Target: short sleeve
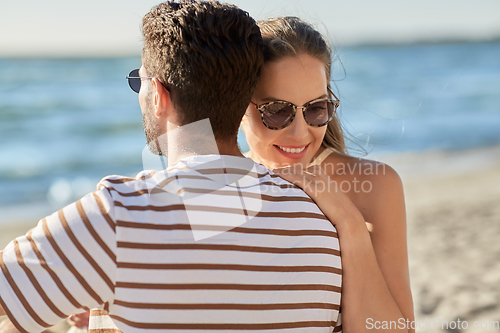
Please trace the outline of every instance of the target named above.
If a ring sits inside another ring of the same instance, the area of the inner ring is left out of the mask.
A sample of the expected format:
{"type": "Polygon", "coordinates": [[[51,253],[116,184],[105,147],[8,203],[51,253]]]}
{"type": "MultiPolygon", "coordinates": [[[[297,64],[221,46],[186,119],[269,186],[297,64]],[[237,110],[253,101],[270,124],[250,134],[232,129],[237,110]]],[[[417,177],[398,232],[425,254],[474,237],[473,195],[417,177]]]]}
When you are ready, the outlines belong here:
{"type": "Polygon", "coordinates": [[[36,227],[24,235],[10,242],[0,254],[0,303],[15,326],[22,332],[40,332],[74,313],[85,311],[103,304],[113,302],[116,271],[116,238],[113,199],[106,186],[97,191],[89,194],[80,200],[41,220],[36,227]]]}
{"type": "Polygon", "coordinates": [[[338,318],[335,326],[333,330],[334,333],[342,333],[342,326],[341,313],[339,310],[338,317],[338,318]]]}

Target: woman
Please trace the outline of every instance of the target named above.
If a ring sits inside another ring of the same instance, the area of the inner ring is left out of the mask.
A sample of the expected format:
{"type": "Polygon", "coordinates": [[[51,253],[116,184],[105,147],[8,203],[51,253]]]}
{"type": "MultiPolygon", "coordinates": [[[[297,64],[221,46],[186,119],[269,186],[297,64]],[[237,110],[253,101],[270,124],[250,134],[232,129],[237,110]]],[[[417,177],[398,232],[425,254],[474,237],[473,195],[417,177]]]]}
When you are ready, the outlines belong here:
{"type": "Polygon", "coordinates": [[[339,102],[330,89],[331,52],[322,35],[298,18],[286,17],[259,22],[266,48],[265,65],[258,86],[241,125],[250,147],[249,157],[271,169],[289,167],[274,171],[280,176],[302,187],[318,204],[325,214],[337,228],[340,242],[343,270],[342,304],[341,309],[344,332],[365,332],[394,320],[405,331],[414,319],[412,298],[410,289],[406,237],[405,207],[401,181],[397,173],[389,166],[372,161],[355,158],[347,155],[341,126],[334,112],[339,102]]]}

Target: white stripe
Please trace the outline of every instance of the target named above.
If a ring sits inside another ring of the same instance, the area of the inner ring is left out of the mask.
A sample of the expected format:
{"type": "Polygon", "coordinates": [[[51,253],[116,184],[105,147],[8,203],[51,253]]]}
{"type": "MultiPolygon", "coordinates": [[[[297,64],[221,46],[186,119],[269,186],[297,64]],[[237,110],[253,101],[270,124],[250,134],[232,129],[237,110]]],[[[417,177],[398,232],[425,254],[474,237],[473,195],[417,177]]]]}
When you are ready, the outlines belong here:
{"type": "MultiPolygon", "coordinates": [[[[103,270],[110,279],[113,280],[116,273],[115,268],[115,263],[97,242],[83,222],[77,209],[76,204],[72,204],[63,209],[68,224],[72,230],[73,234],[80,244],[97,263],[99,267],[103,270]]],[[[101,215],[101,213],[99,212],[92,214],[92,210],[88,213],[93,215],[90,216],[101,215]]],[[[102,222],[100,227],[106,227],[108,223],[102,222]]],[[[112,249],[117,247],[112,245],[112,249]]],[[[93,211],[97,211],[95,207],[93,211]]],[[[107,243],[111,243],[109,239],[107,243]]],[[[93,200],[93,197],[88,199],[93,200]]],[[[90,205],[86,204],[87,208],[90,205]]],[[[109,227],[104,229],[110,229],[109,227]]],[[[115,238],[113,233],[113,238],[115,238]]]]}
{"type": "Polygon", "coordinates": [[[341,275],[333,273],[311,272],[287,272],[289,273],[278,272],[225,271],[213,270],[158,270],[154,271],[150,270],[137,269],[119,268],[118,273],[121,282],[127,282],[145,283],[160,284],[179,284],[188,283],[195,284],[200,283],[223,284],[277,285],[294,284],[318,284],[329,285],[341,287],[341,275]]]}
{"type": "Polygon", "coordinates": [[[194,324],[201,323],[211,324],[230,323],[234,324],[249,323],[253,324],[280,323],[294,323],[304,321],[314,321],[318,320],[325,321],[331,321],[337,317],[338,311],[327,309],[307,309],[285,310],[265,310],[261,311],[247,310],[170,310],[134,309],[115,305],[112,311],[119,316],[128,320],[136,322],[144,322],[144,318],[148,318],[148,322],[153,323],[169,323],[173,324],[180,323],[194,324]]]}
{"type": "MultiPolygon", "coordinates": [[[[111,251],[116,252],[116,234],[105,219],[101,212],[93,195],[91,194],[82,199],[81,201],[82,206],[91,224],[101,239],[108,247],[111,251]]],[[[106,206],[111,198],[107,192],[108,191],[98,191],[100,192],[95,192],[101,200],[101,203],[106,206]]],[[[110,218],[113,218],[113,212],[109,212],[110,218]]]]}
{"type": "MultiPolygon", "coordinates": [[[[244,290],[158,290],[117,288],[116,295],[116,299],[129,302],[144,303],[209,303],[213,302],[218,303],[247,303],[251,304],[270,303],[295,303],[318,302],[335,303],[340,301],[340,294],[332,291],[312,291],[308,290],[304,291],[292,291],[288,290],[278,291],[268,291],[264,290],[260,291],[244,290]]],[[[280,281],[272,281],[277,284],[280,281]]]]}
{"type": "Polygon", "coordinates": [[[96,329],[118,329],[112,318],[111,318],[107,315],[101,315],[97,316],[91,315],[93,316],[90,316],[89,326],[89,330],[96,329]]]}
{"type": "Polygon", "coordinates": [[[335,255],[314,253],[308,254],[299,253],[287,254],[257,253],[233,251],[199,250],[151,250],[129,249],[122,249],[121,253],[128,263],[181,264],[195,263],[204,264],[236,264],[255,265],[259,266],[266,265],[293,266],[311,266],[320,265],[325,266],[325,262],[330,267],[340,268],[340,257],[335,255]]]}
{"type": "MultiPolygon", "coordinates": [[[[42,266],[38,258],[32,248],[28,240],[20,242],[20,250],[25,261],[43,290],[45,290],[47,295],[57,308],[61,310],[66,309],[62,312],[69,314],[77,310],[67,299],[61,291],[47,271],[42,266]]],[[[31,286],[28,284],[23,284],[23,289],[31,286]]]]}
{"type": "MultiPolygon", "coordinates": [[[[45,328],[37,324],[27,312],[22,304],[18,299],[14,292],[11,288],[4,275],[0,273],[0,295],[2,299],[6,304],[9,310],[16,319],[25,330],[29,332],[39,331],[40,332],[45,329],[45,328]]],[[[4,262],[6,259],[4,255],[4,262]]]]}

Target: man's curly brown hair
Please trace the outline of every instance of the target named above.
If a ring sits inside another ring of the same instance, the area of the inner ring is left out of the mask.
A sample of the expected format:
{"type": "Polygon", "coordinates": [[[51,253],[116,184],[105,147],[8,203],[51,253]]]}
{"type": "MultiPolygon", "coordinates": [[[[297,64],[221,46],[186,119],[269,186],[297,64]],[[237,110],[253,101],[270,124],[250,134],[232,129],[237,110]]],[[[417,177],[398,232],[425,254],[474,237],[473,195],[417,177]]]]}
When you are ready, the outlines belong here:
{"type": "Polygon", "coordinates": [[[211,1],[195,1],[183,0],[179,2],[168,1],[155,6],[144,16],[142,30],[145,42],[142,55],[143,66],[148,76],[156,77],[170,90],[173,102],[179,112],[182,126],[209,117],[216,140],[230,141],[236,138],[239,125],[255,89],[263,64],[263,47],[260,30],[248,13],[232,5],[211,1]]]}

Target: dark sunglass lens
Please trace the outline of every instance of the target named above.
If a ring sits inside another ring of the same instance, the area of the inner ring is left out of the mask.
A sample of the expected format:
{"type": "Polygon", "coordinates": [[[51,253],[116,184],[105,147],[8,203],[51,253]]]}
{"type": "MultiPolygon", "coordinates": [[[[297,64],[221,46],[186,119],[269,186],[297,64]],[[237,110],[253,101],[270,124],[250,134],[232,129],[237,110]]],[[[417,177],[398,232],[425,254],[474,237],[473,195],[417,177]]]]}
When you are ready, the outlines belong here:
{"type": "Polygon", "coordinates": [[[139,77],[139,71],[137,68],[129,73],[128,81],[130,86],[132,90],[138,93],[139,93],[141,85],[141,80],[139,77]]]}
{"type": "Polygon", "coordinates": [[[322,126],[329,122],[332,117],[334,113],[334,104],[330,101],[318,101],[308,106],[305,113],[304,112],[306,122],[314,126],[322,126]]]}
{"type": "Polygon", "coordinates": [[[268,127],[273,128],[279,129],[286,125],[289,121],[293,113],[293,107],[286,103],[280,102],[275,102],[266,106],[263,114],[263,118],[264,122],[268,127]]]}

